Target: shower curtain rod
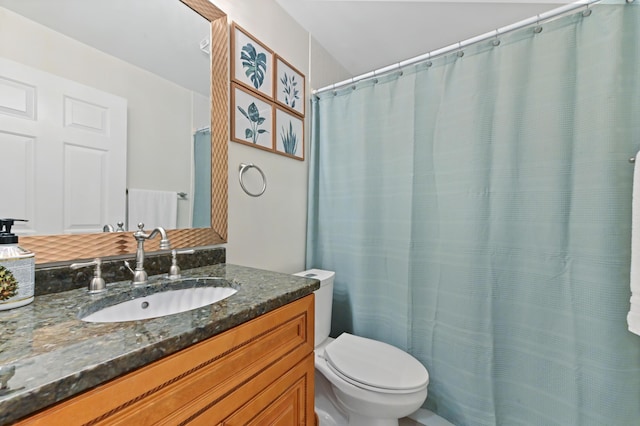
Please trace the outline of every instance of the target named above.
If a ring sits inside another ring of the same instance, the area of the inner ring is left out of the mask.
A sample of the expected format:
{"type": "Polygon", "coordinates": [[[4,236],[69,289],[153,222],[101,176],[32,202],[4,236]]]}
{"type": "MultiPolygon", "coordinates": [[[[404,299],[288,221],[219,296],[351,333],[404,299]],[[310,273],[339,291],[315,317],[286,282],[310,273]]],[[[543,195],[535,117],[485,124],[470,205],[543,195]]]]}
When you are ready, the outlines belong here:
{"type": "MultiPolygon", "coordinates": [[[[454,44],[384,67],[313,91],[314,95],[344,87],[362,81],[403,69],[405,67],[429,60],[463,48],[476,43],[483,41],[535,24],[541,23],[583,7],[588,8],[592,4],[600,2],[603,0],[579,0],[574,2],[518,22],[454,44]]],[[[635,0],[625,0],[630,4],[635,0]]]]}

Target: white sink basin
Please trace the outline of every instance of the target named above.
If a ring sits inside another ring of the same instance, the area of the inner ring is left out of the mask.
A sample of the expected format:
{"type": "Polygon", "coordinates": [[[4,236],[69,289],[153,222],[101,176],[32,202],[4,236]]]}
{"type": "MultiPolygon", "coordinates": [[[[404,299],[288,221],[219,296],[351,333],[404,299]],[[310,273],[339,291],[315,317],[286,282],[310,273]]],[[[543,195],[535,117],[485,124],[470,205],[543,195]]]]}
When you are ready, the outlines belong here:
{"type": "Polygon", "coordinates": [[[215,303],[235,294],[238,290],[228,287],[197,287],[172,290],[160,292],[140,297],[104,308],[81,318],[84,322],[118,322],[140,320],[165,316],[187,311],[215,303]]]}

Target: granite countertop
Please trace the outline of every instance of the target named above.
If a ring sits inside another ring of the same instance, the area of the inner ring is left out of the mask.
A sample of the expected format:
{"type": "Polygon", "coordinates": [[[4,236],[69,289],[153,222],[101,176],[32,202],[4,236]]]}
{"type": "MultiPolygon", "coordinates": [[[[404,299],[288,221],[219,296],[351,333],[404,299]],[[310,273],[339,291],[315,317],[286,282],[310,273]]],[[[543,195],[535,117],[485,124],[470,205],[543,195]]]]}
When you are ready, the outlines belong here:
{"type": "MultiPolygon", "coordinates": [[[[238,291],[233,296],[211,305],[182,313],[152,319],[114,323],[92,323],[81,321],[77,314],[87,311],[87,307],[101,304],[105,298],[129,298],[143,290],[126,282],[107,284],[108,292],[91,296],[85,288],[37,296],[32,304],[0,313],[0,373],[15,366],[15,374],[8,382],[7,388],[0,390],[0,425],[8,424],[29,414],[192,345],[309,294],[320,287],[318,280],[228,264],[220,264],[182,271],[183,277],[219,277],[229,281],[238,291]]],[[[148,288],[164,285],[159,277],[151,277],[148,288]]]]}

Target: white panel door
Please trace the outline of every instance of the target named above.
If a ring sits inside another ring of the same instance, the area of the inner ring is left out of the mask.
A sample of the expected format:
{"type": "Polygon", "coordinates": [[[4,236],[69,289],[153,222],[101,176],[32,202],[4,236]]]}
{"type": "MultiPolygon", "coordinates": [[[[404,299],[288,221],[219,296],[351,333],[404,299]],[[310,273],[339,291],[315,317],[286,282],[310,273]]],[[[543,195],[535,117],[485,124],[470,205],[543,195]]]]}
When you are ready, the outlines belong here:
{"type": "Polygon", "coordinates": [[[13,217],[29,219],[28,223],[16,223],[15,228],[21,235],[100,232],[104,224],[124,221],[126,210],[126,179],[127,103],[125,99],[0,57],[0,151],[4,162],[10,164],[0,167],[0,180],[9,196],[0,198],[0,217],[13,217]]]}

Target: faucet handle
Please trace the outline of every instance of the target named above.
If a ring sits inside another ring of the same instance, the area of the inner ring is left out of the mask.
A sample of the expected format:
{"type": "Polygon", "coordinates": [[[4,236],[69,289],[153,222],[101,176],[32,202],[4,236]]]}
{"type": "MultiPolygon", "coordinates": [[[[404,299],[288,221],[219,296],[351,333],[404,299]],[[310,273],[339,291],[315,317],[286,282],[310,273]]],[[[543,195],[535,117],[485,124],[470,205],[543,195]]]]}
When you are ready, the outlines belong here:
{"type": "Polygon", "coordinates": [[[177,263],[177,254],[192,254],[196,251],[193,249],[181,250],[177,250],[173,249],[171,252],[172,256],[172,264],[169,270],[168,278],[171,280],[175,280],[181,278],[180,269],[177,263]]]}
{"type": "Polygon", "coordinates": [[[124,260],[123,262],[125,267],[129,270],[132,274],[135,273],[133,269],[132,269],[128,260],[124,260]]]}
{"type": "Polygon", "coordinates": [[[103,232],[123,232],[125,231],[124,226],[124,222],[120,221],[116,223],[117,227],[117,228],[110,224],[105,224],[103,227],[103,232]]]}
{"type": "Polygon", "coordinates": [[[72,269],[78,269],[83,267],[94,266],[95,264],[94,272],[94,276],[91,280],[88,287],[89,293],[98,293],[106,291],[106,285],[104,280],[101,276],[101,267],[102,261],[100,258],[96,258],[90,262],[78,263],[74,263],[69,266],[72,269]]]}

